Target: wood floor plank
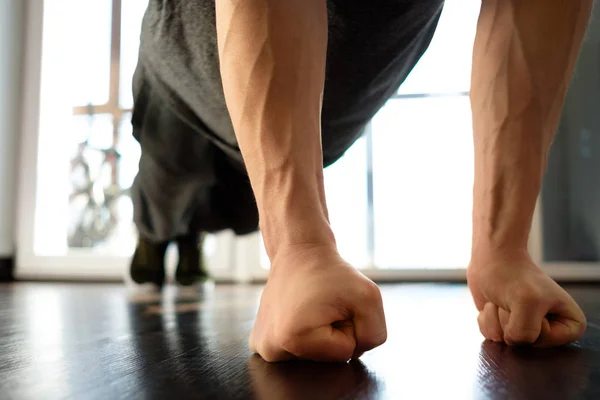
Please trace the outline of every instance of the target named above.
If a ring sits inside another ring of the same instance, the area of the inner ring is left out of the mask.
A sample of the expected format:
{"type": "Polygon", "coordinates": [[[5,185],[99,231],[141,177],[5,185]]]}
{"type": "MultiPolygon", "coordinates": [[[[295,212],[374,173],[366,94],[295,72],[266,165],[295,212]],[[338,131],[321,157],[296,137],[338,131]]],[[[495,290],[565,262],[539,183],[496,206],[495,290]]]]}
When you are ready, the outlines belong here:
{"type": "Polygon", "coordinates": [[[197,292],[180,291],[170,287],[162,294],[130,294],[124,286],[105,284],[45,284],[22,283],[0,285],[0,399],[160,399],[164,398],[225,399],[414,399],[561,399],[600,399],[600,300],[598,286],[567,286],[589,318],[589,330],[581,341],[565,348],[546,350],[510,347],[483,341],[476,324],[476,314],[465,284],[406,284],[382,285],[389,332],[388,342],[356,362],[339,365],[303,363],[267,364],[249,351],[246,343],[261,292],[261,286],[218,286],[197,292]]]}

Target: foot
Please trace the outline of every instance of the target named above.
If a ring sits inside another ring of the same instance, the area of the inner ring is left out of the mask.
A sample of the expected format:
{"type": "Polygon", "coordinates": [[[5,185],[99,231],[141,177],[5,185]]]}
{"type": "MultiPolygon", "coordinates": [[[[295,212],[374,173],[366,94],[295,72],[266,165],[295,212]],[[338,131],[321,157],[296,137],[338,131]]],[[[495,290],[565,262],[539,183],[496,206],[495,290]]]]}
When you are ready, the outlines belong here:
{"type": "Polygon", "coordinates": [[[202,250],[204,234],[201,234],[199,239],[197,235],[190,235],[177,238],[176,242],[178,247],[179,259],[175,275],[176,281],[183,286],[189,286],[207,280],[209,276],[205,268],[201,250],[202,250]]]}
{"type": "Polygon", "coordinates": [[[131,263],[130,270],[130,274],[133,281],[139,284],[151,283],[158,286],[159,288],[163,286],[165,278],[164,259],[168,243],[153,243],[140,238],[131,263]]]}

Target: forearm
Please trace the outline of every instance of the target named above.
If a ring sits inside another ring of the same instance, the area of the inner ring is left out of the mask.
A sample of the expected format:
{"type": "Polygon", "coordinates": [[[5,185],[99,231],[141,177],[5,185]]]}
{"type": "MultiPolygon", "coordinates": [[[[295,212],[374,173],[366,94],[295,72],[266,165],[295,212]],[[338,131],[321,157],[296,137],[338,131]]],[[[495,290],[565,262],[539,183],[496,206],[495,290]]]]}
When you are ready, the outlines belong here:
{"type": "Polygon", "coordinates": [[[327,16],[325,0],[218,0],[216,4],[220,63],[226,101],[258,205],[261,226],[267,250],[271,259],[282,245],[333,244],[333,235],[329,226],[324,195],[320,122],[327,41],[327,16]]]}
{"type": "Polygon", "coordinates": [[[473,252],[525,252],[533,214],[546,164],[546,159],[560,116],[566,94],[589,18],[593,0],[483,0],[474,48],[471,99],[473,115],[475,166],[473,217],[473,252]]]}

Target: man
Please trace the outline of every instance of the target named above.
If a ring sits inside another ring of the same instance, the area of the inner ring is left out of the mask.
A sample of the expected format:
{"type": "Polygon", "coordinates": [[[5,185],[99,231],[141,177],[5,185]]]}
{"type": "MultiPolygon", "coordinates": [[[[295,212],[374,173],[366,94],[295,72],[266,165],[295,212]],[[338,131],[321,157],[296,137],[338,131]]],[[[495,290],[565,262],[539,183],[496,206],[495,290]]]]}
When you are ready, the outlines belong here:
{"type": "MultiPolygon", "coordinates": [[[[187,282],[200,274],[196,269],[195,234],[230,228],[241,235],[260,226],[272,267],[250,339],[251,348],[269,362],[301,358],[319,361],[347,361],[385,342],[387,335],[381,297],[377,286],[340,258],[329,223],[323,185],[323,167],[335,162],[359,136],[364,126],[400,85],[427,48],[443,7],[443,0],[151,0],[143,24],[139,64],[134,83],[135,98],[134,129],[143,153],[134,189],[135,217],[141,239],[132,264],[132,276],[138,281],[162,282],[164,249],[169,241],[177,240],[182,255],[177,275],[187,282]]],[[[532,344],[545,347],[562,345],[578,339],[586,329],[586,318],[571,297],[530,260],[526,244],[548,152],[591,11],[592,0],[483,0],[474,49],[471,94],[474,127],[475,163],[472,258],[467,271],[469,285],[479,314],[479,328],[487,339],[513,344],[532,344]]],[[[408,320],[406,329],[419,329],[408,320]]]]}

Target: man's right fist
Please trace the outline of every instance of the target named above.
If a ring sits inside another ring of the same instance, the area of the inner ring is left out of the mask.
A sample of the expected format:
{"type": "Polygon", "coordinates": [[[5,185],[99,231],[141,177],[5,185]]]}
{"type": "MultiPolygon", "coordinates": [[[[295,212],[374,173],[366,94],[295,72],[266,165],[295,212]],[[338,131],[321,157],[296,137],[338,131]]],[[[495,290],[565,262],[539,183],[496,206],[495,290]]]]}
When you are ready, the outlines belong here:
{"type": "Polygon", "coordinates": [[[279,252],[273,261],[269,278],[261,298],[258,314],[249,341],[251,349],[265,360],[271,362],[299,359],[328,362],[345,362],[352,358],[358,358],[365,352],[383,344],[387,338],[386,325],[380,292],[377,286],[340,257],[336,250],[328,247],[302,247],[279,252]]]}

